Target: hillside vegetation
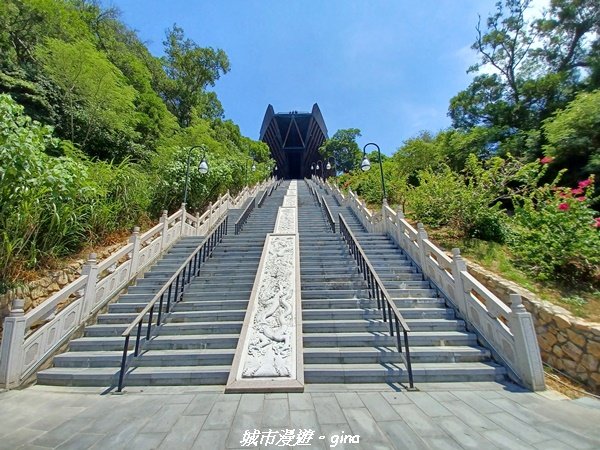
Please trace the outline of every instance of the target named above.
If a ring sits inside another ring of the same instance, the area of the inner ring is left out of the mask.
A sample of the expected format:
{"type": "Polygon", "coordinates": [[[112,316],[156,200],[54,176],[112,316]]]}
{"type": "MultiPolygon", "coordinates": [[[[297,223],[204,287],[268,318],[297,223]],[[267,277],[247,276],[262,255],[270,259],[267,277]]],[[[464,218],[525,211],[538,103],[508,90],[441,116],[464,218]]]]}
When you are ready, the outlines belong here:
{"type": "Polygon", "coordinates": [[[212,87],[230,69],[228,57],[223,50],[200,46],[186,37],[183,30],[175,25],[167,31],[164,41],[164,57],[154,57],[133,31],[120,20],[117,12],[87,0],[5,0],[0,3],[0,189],[0,285],[5,287],[19,278],[23,270],[39,267],[48,259],[69,254],[87,244],[100,242],[109,234],[157,217],[163,209],[174,210],[182,203],[187,159],[191,154],[190,189],[188,196],[188,210],[199,210],[228,189],[236,193],[246,183],[253,183],[270,175],[273,165],[265,144],[243,137],[235,123],[224,119],[223,109],[212,87]],[[210,170],[203,176],[196,170],[205,151],[210,170]],[[254,158],[257,170],[250,170],[254,158]]]}
{"type": "MultiPolygon", "coordinates": [[[[476,25],[477,38],[472,47],[481,60],[468,70],[475,75],[471,84],[451,99],[448,112],[453,126],[438,132],[425,131],[403,143],[391,156],[382,158],[388,201],[393,205],[402,207],[409,218],[425,223],[444,244],[464,246],[470,255],[521,282],[529,280],[558,289],[575,312],[600,316],[600,232],[598,176],[600,172],[600,2],[593,0],[552,0],[544,16],[526,20],[529,0],[504,0],[490,17],[476,25]]],[[[377,153],[370,153],[371,170],[363,173],[359,167],[363,155],[355,142],[361,131],[351,129],[338,131],[321,149],[339,161],[337,183],[344,189],[351,189],[376,208],[381,203],[382,193],[377,153]]]]}

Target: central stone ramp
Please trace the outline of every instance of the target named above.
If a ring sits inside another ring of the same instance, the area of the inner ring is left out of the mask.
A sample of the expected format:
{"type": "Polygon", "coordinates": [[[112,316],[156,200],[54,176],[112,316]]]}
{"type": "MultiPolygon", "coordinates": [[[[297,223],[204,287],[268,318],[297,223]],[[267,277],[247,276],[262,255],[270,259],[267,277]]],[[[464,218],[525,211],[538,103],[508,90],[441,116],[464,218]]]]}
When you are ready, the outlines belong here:
{"type": "MultiPolygon", "coordinates": [[[[240,234],[234,235],[235,223],[245,208],[229,211],[228,233],[214,251],[212,256],[201,267],[199,275],[188,287],[181,301],[175,305],[162,326],[153,328],[153,336],[146,342],[139,357],[132,360],[125,381],[125,386],[216,384],[225,384],[229,374],[266,234],[274,228],[278,207],[282,204],[286,183],[282,183],[265,201],[261,207],[252,211],[240,234]]],[[[174,248],[173,252],[177,257],[166,257],[148,272],[140,282],[109,307],[108,313],[99,316],[97,324],[86,327],[84,337],[71,341],[68,352],[54,357],[54,367],[38,373],[38,384],[92,386],[114,386],[117,380],[124,341],[120,335],[183,261],[202,241],[198,238],[183,238],[174,248]]]]}

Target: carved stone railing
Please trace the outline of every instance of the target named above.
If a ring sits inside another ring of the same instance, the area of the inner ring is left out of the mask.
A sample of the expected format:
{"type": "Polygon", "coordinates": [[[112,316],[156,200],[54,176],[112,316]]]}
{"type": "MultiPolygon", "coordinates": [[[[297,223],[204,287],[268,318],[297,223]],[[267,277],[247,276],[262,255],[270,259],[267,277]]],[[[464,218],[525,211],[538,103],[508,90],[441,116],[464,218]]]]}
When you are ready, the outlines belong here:
{"type": "Polygon", "coordinates": [[[170,216],[164,211],[157,225],[142,234],[135,228],[129,243],[99,263],[93,253],[82,268],[82,275],[33,309],[25,313],[23,300],[17,298],[13,303],[10,315],[5,318],[0,353],[0,387],[10,388],[18,386],[25,381],[53,354],[69,339],[74,332],[141,274],[182,236],[205,236],[231,208],[239,207],[249,198],[276,181],[272,178],[251,188],[244,188],[236,198],[232,199],[228,193],[222,196],[201,215],[190,215],[185,208],[185,204],[176,212],[170,216]]]}
{"type": "Polygon", "coordinates": [[[423,224],[419,223],[416,229],[408,223],[400,210],[396,212],[385,204],[382,208],[382,231],[392,238],[421,268],[424,273],[455,307],[466,322],[473,326],[494,352],[496,357],[503,361],[521,383],[533,390],[541,390],[545,389],[543,368],[532,317],[525,309],[518,294],[511,295],[510,308],[495,295],[487,289],[470,274],[458,248],[452,249],[452,259],[429,240],[423,224]]]}

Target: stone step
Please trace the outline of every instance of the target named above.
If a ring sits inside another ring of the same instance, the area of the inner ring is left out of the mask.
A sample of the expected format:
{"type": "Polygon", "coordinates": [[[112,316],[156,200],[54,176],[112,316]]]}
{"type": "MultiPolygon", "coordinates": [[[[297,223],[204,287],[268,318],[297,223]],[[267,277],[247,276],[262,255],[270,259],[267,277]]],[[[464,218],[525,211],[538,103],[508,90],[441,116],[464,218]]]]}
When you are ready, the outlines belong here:
{"type": "MultiPolygon", "coordinates": [[[[242,327],[242,321],[218,321],[216,322],[168,322],[163,324],[159,327],[153,326],[152,328],[155,336],[158,332],[161,336],[180,335],[191,335],[214,334],[227,333],[231,334],[240,332],[242,327]]],[[[96,324],[85,328],[84,337],[97,337],[120,336],[130,324],[118,324],[96,324]]]]}
{"type": "MultiPolygon", "coordinates": [[[[350,289],[322,290],[318,289],[302,291],[302,299],[329,298],[368,298],[369,295],[366,287],[362,289],[350,289]]],[[[387,290],[393,299],[402,299],[406,298],[410,299],[421,298],[435,298],[436,294],[436,291],[432,289],[404,289],[402,290],[387,290]]]]}
{"type": "MultiPolygon", "coordinates": [[[[403,354],[398,352],[397,347],[380,347],[376,348],[364,347],[344,347],[342,348],[308,348],[304,350],[304,364],[356,364],[403,363],[403,354]]],[[[440,346],[438,347],[410,347],[411,363],[433,363],[478,362],[490,358],[490,351],[480,347],[455,346],[457,347],[440,346]]]]}
{"type": "MultiPolygon", "coordinates": [[[[346,308],[338,304],[328,306],[314,303],[307,304],[306,300],[303,304],[302,316],[304,320],[321,320],[325,319],[330,320],[378,320],[382,319],[382,312],[371,304],[372,308],[357,308],[355,303],[349,303],[346,308]],[[335,307],[344,309],[333,309],[335,307]]],[[[406,320],[411,319],[455,319],[455,314],[453,310],[449,308],[404,308],[399,310],[402,315],[406,320]]]]}
{"type": "Polygon", "coordinates": [[[231,310],[238,310],[242,309],[246,310],[249,300],[249,298],[245,300],[228,300],[224,301],[220,300],[209,300],[195,301],[188,299],[179,303],[175,306],[174,311],[181,312],[188,311],[192,312],[197,311],[208,311],[231,310]]]}
{"type": "Polygon", "coordinates": [[[246,289],[241,288],[237,290],[221,291],[212,291],[204,290],[196,286],[190,286],[184,295],[184,301],[218,300],[226,301],[229,300],[244,300],[250,298],[252,288],[250,287],[246,289]]]}
{"type": "MultiPolygon", "coordinates": [[[[153,336],[146,344],[147,349],[165,350],[192,349],[236,348],[239,337],[239,333],[232,334],[190,335],[153,336]]],[[[124,345],[124,338],[120,336],[107,336],[105,337],[85,337],[76,339],[70,342],[69,349],[73,351],[111,351],[122,350],[124,345]]],[[[131,339],[129,348],[134,349],[134,339],[131,339]]]]}
{"type": "MultiPolygon", "coordinates": [[[[216,321],[243,321],[246,311],[245,309],[228,309],[221,303],[219,310],[212,310],[196,311],[179,308],[185,303],[178,303],[173,309],[170,314],[163,316],[166,322],[200,322],[205,321],[209,322],[216,321]]],[[[130,313],[118,313],[102,314],[98,316],[98,324],[129,324],[136,318],[138,314],[132,312],[130,313]]]]}
{"type": "MultiPolygon", "coordinates": [[[[235,353],[235,349],[232,348],[228,349],[208,349],[174,350],[154,350],[142,351],[136,359],[130,354],[130,366],[144,366],[142,367],[155,366],[161,367],[168,366],[192,366],[231,365],[235,353]]],[[[120,367],[122,356],[122,351],[84,351],[80,352],[70,352],[59,355],[54,358],[54,363],[55,367],[77,367],[81,368],[90,367],[120,367]]]]}
{"type": "MultiPolygon", "coordinates": [[[[305,366],[304,375],[306,383],[408,383],[408,375],[403,364],[310,364],[305,366]]],[[[416,384],[424,383],[502,381],[506,375],[506,368],[489,362],[465,362],[463,363],[420,363],[412,364],[413,377],[416,384]]]]}
{"type": "MultiPolygon", "coordinates": [[[[222,385],[226,383],[230,370],[230,365],[224,366],[202,366],[154,367],[137,367],[129,369],[125,381],[127,386],[179,385],[222,385]]],[[[66,386],[115,386],[118,381],[118,368],[87,368],[77,369],[56,367],[38,372],[38,383],[47,385],[66,386]]]]}
{"type": "MultiPolygon", "coordinates": [[[[396,345],[396,336],[391,336],[383,333],[379,334],[375,334],[367,332],[345,333],[305,333],[303,337],[304,347],[349,347],[366,346],[370,347],[391,346],[396,345]]],[[[475,334],[463,331],[434,331],[412,332],[409,333],[409,346],[472,346],[477,345],[477,339],[475,334]]]]}
{"type": "MultiPolygon", "coordinates": [[[[383,322],[379,317],[377,320],[367,321],[363,319],[355,320],[333,320],[326,317],[312,320],[307,320],[303,318],[303,333],[307,334],[312,333],[350,333],[355,332],[359,333],[366,332],[378,332],[385,333],[389,331],[389,323],[383,322]]],[[[411,333],[426,331],[461,331],[465,329],[465,325],[462,320],[452,319],[407,319],[407,323],[411,330],[411,333]]]]}

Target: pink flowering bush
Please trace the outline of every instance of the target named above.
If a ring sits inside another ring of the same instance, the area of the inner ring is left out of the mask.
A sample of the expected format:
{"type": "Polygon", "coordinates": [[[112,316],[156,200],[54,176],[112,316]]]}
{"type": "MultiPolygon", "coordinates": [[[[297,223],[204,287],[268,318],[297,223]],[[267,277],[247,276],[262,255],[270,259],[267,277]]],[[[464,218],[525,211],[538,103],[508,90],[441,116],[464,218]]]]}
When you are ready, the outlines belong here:
{"type": "Polygon", "coordinates": [[[600,218],[594,218],[595,212],[590,206],[594,180],[590,178],[579,182],[578,186],[572,189],[555,187],[555,184],[542,186],[527,197],[518,197],[514,199],[515,213],[511,222],[512,235],[509,243],[517,259],[516,263],[541,280],[557,279],[568,283],[583,282],[595,285],[600,285],[600,218]]]}

